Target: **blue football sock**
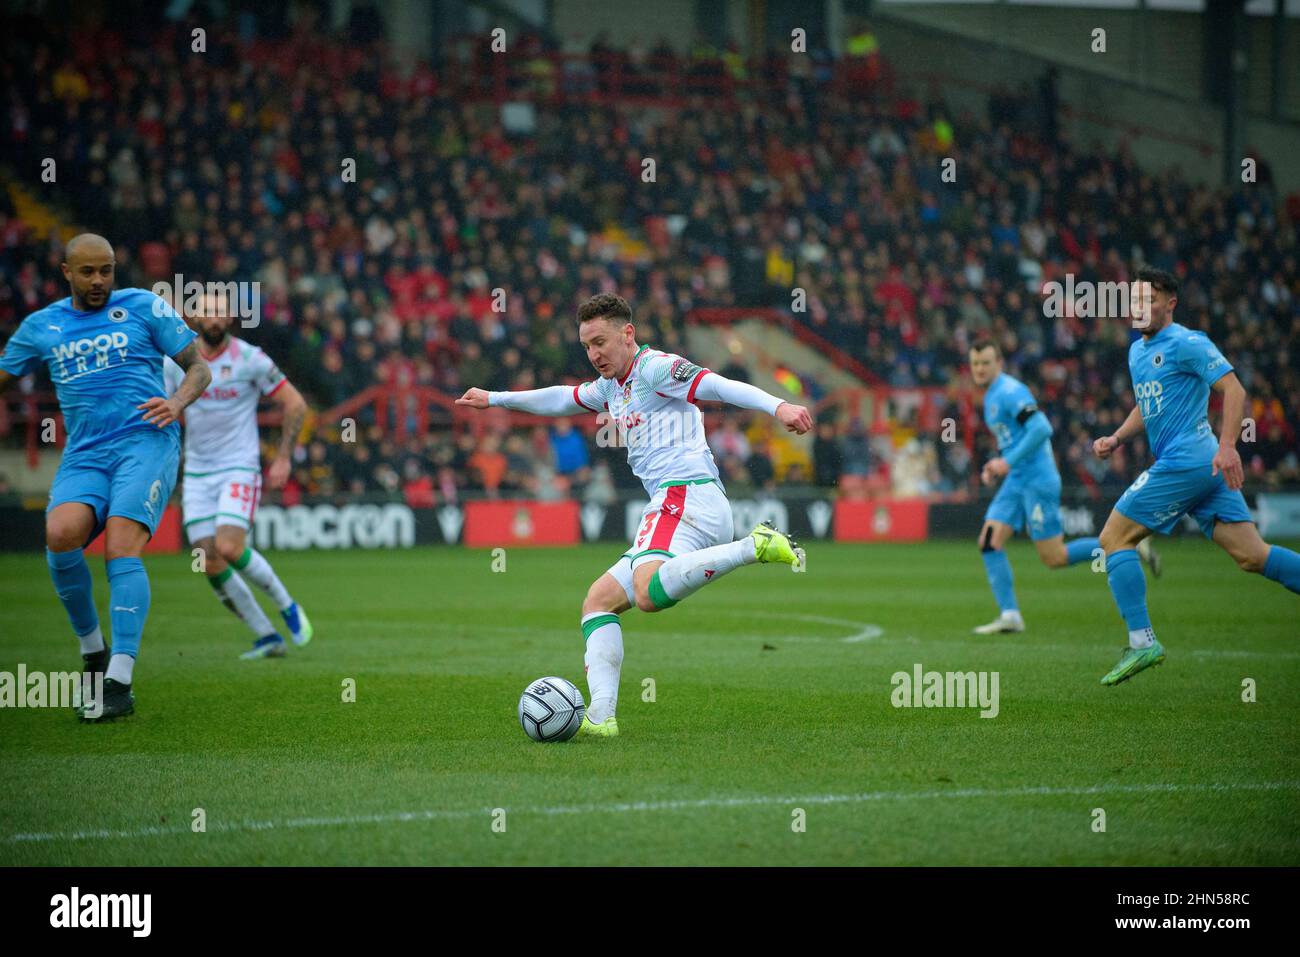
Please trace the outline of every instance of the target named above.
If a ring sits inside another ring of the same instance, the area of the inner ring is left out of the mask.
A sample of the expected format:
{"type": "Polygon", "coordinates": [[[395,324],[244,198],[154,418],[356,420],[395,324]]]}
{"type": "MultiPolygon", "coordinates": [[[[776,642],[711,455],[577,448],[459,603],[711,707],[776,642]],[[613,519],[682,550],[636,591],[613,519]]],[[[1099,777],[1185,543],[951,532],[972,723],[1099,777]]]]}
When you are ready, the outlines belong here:
{"type": "Polygon", "coordinates": [[[149,609],[151,594],[149,580],[141,558],[125,557],[107,561],[107,570],[110,587],[110,600],[113,648],[114,656],[127,655],[133,658],[137,656],[144,625],[149,609]]]}
{"type": "Polygon", "coordinates": [[[1099,540],[1095,537],[1090,538],[1079,538],[1067,543],[1067,565],[1072,565],[1091,559],[1095,549],[1099,548],[1099,540]]]}
{"type": "Polygon", "coordinates": [[[1135,549],[1126,549],[1108,554],[1106,561],[1109,586],[1119,610],[1126,623],[1130,633],[1151,627],[1146,601],[1146,585],[1138,554],[1135,549]]]}
{"type": "Polygon", "coordinates": [[[985,565],[989,583],[1000,609],[1005,612],[1018,610],[1014,591],[1012,570],[1006,553],[998,548],[980,552],[985,565]]]}
{"type": "Polygon", "coordinates": [[[1300,553],[1275,545],[1270,547],[1263,574],[1268,578],[1277,582],[1293,592],[1300,593],[1300,553]]]}
{"type": "Polygon", "coordinates": [[[64,606],[75,634],[80,637],[94,632],[100,626],[93,598],[93,585],[90,570],[81,548],[63,552],[52,552],[47,549],[47,562],[56,592],[64,606]]]}

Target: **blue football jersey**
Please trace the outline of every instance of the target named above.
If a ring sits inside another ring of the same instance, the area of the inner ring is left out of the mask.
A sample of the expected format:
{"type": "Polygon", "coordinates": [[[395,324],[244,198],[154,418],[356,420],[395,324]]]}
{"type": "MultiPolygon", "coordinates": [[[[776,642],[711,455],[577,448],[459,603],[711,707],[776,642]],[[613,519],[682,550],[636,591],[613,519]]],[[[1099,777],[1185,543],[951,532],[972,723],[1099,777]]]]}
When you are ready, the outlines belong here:
{"type": "Polygon", "coordinates": [[[1135,396],[1154,457],[1160,464],[1177,469],[1192,468],[1209,464],[1216,453],[1218,444],[1208,421],[1208,400],[1212,384],[1233,369],[1214,344],[1202,333],[1173,322],[1154,336],[1135,340],[1129,349],[1129,365],[1135,396]]]}
{"type": "MultiPolygon", "coordinates": [[[[1036,402],[1028,387],[1010,375],[1002,372],[989,386],[984,397],[984,421],[996,439],[1000,453],[1005,453],[1023,434],[1030,414],[1039,411],[1036,402]]],[[[1058,474],[1050,440],[1047,440],[1024,461],[1011,470],[1015,475],[1033,478],[1054,476],[1058,474]]]]}
{"type": "MultiPolygon", "coordinates": [[[[158,428],[142,419],[145,413],[136,406],[154,397],[164,397],[163,357],[178,355],[196,336],[169,304],[148,290],[126,289],[112,292],[104,306],[89,313],[75,310],[69,297],[31,314],[23,321],[0,355],[0,367],[14,376],[26,375],[44,362],[54,384],[67,431],[65,454],[78,453],[110,441],[132,430],[158,428]]],[[[179,426],[173,422],[167,429],[179,438],[179,426]]]]}

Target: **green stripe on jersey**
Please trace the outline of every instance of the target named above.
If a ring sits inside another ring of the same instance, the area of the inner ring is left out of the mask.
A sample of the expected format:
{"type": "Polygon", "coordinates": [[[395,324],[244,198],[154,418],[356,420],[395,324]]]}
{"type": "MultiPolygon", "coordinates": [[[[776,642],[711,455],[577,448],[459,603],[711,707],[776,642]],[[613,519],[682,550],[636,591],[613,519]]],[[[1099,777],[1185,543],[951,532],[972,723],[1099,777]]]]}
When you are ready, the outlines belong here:
{"type": "Polygon", "coordinates": [[[648,549],[637,553],[623,556],[635,561],[634,560],[642,556],[652,554],[660,554],[665,555],[671,558],[675,557],[671,552],[661,549],[648,549]]]}
{"type": "Polygon", "coordinates": [[[691,485],[701,485],[716,482],[715,478],[699,478],[701,479],[681,480],[671,480],[662,482],[658,487],[660,489],[668,487],[691,485]]]}

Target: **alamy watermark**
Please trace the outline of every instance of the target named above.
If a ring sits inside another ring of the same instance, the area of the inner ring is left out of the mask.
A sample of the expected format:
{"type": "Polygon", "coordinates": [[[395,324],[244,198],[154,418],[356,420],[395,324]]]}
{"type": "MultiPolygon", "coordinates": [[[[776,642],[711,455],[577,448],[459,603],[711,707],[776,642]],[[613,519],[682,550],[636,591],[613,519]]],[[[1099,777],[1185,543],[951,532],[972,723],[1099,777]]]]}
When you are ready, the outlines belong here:
{"type": "MultiPolygon", "coordinates": [[[[196,280],[186,281],[181,273],[173,276],[173,282],[159,281],[153,284],[150,290],[186,318],[204,315],[205,297],[216,297],[225,303],[226,315],[239,319],[241,328],[255,328],[260,324],[261,308],[260,281],[200,282],[196,280]]],[[[155,312],[162,315],[162,305],[155,302],[155,312]]]]}
{"type": "Polygon", "coordinates": [[[893,674],[890,682],[895,687],[891,695],[891,704],[897,708],[967,708],[980,707],[980,718],[995,718],[999,712],[999,672],[952,672],[924,671],[921,663],[915,663],[912,673],[900,671],[893,674]]]}
{"type": "Polygon", "coordinates": [[[1151,282],[1145,280],[1126,282],[1097,282],[1076,279],[1074,273],[1066,273],[1063,282],[1051,281],[1042,286],[1044,316],[1048,318],[1071,316],[1078,318],[1118,318],[1131,319],[1133,328],[1142,329],[1150,323],[1151,282]]]}
{"type": "Polygon", "coordinates": [[[97,718],[103,713],[103,674],[99,672],[57,672],[29,671],[24,663],[19,663],[16,672],[0,671],[0,708],[68,708],[81,709],[85,702],[84,717],[97,718]]]}
{"type": "Polygon", "coordinates": [[[72,886],[69,893],[51,896],[50,926],[54,928],[129,928],[135,938],[148,937],[151,932],[151,893],[100,894],[82,893],[79,887],[72,886]]]}
{"type": "Polygon", "coordinates": [[[670,409],[650,412],[629,412],[617,417],[609,413],[602,413],[595,439],[597,447],[654,448],[681,448],[707,445],[706,434],[698,410],[693,408],[681,410],[670,409]]]}

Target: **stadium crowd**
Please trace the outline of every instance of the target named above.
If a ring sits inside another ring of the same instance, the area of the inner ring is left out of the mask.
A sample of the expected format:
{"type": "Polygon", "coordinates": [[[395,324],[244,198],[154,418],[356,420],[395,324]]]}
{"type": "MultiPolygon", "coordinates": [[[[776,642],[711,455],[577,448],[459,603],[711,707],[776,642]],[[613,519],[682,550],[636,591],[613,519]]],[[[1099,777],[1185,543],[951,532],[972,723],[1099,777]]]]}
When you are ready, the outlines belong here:
{"type": "MultiPolygon", "coordinates": [[[[119,287],[185,280],[260,282],[261,324],[238,333],[264,347],[320,411],[335,409],[372,385],[421,386],[454,396],[470,385],[511,390],[592,377],[571,318],[578,301],[598,291],[616,291],[634,304],[641,341],[687,354],[685,317],[697,307],[775,306],[894,386],[944,389],[944,411],[978,437],[948,443],[911,420],[874,428],[826,407],[810,451],[793,446],[750,415],[722,415],[710,438],[728,486],[801,483],[875,491],[948,493],[972,490],[993,440],[964,410],[966,348],[979,333],[993,334],[1050,417],[1065,484],[1114,498],[1149,458],[1141,440],[1106,462],[1090,455],[1091,438],[1114,430],[1133,403],[1125,356],[1130,333],[1120,320],[1049,314],[1041,290],[1071,272],[1076,282],[1127,281],[1139,260],[1173,271],[1182,281],[1177,321],[1207,331],[1233,363],[1250,396],[1257,439],[1242,454],[1256,488],[1300,481],[1294,409],[1300,409],[1300,196],[1277,197],[1264,164],[1258,183],[1220,190],[1140,169],[1126,151],[1109,154],[1061,139],[1053,118],[1015,94],[992,96],[986,116],[958,115],[883,82],[849,91],[827,55],[771,57],[726,99],[694,94],[667,109],[620,101],[550,106],[559,84],[608,91],[605,70],[543,72],[545,44],[526,39],[512,65],[512,98],[538,100],[515,133],[496,102],[461,95],[447,77],[500,68],[476,56],[438,71],[423,63],[404,74],[383,47],[307,30],[271,40],[209,26],[207,52],[191,54],[187,25],[148,41],[106,28],[66,43],[30,24],[2,39],[7,164],[23,190],[116,245],[119,287]],[[941,159],[956,158],[956,182],[943,181],[941,159]],[[806,290],[806,310],[791,313],[793,288],[806,290]],[[45,157],[56,161],[56,182],[39,179],[45,157]],[[655,159],[654,181],[645,181],[643,158],[655,159]]],[[[391,495],[427,505],[470,494],[605,498],[634,483],[620,455],[565,422],[460,431],[438,407],[425,434],[399,441],[360,406],[361,441],[341,443],[334,422],[320,420],[285,496],[391,495]]],[[[66,295],[58,241],[38,241],[9,198],[0,195],[0,342],[30,312],[66,295]]],[[[723,54],[701,63],[660,44],[647,61],[658,70],[745,73],[723,54]]]]}

